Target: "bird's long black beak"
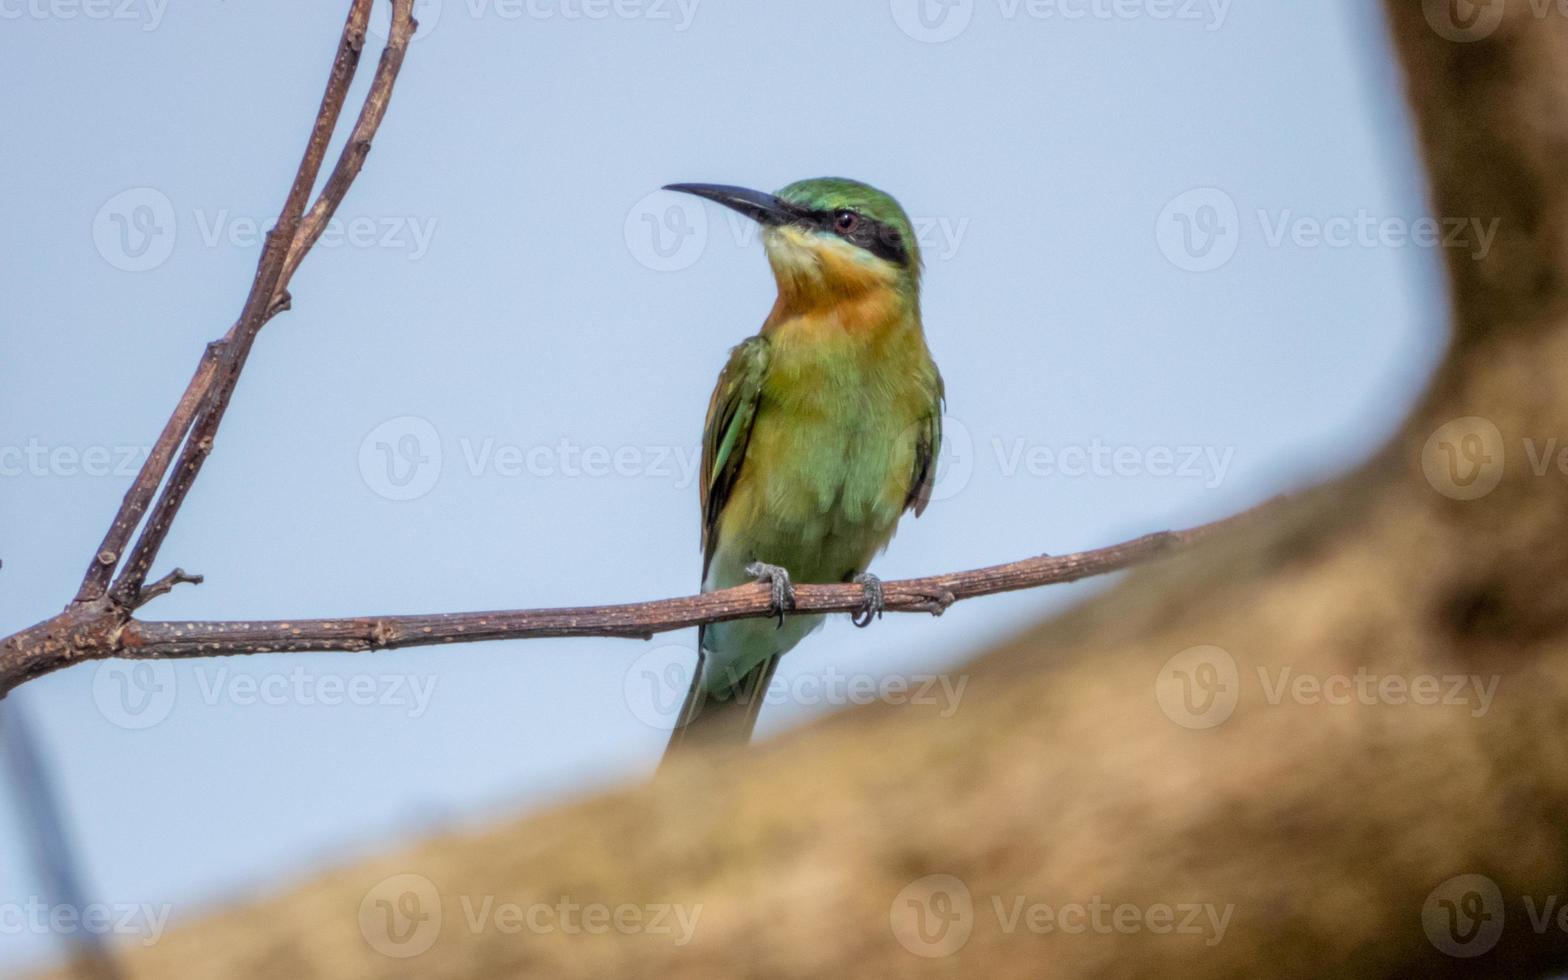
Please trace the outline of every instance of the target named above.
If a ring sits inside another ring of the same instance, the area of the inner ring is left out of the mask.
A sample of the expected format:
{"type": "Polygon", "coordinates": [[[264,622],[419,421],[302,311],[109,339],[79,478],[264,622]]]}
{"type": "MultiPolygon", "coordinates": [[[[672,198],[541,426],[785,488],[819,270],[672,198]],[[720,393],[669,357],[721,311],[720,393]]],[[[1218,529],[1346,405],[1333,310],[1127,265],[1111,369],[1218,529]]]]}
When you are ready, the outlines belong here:
{"type": "Polygon", "coordinates": [[[765,226],[781,226],[799,221],[808,216],[802,210],[771,194],[736,186],[698,183],[677,183],[664,186],[665,190],[692,194],[721,204],[749,217],[765,226]]]}

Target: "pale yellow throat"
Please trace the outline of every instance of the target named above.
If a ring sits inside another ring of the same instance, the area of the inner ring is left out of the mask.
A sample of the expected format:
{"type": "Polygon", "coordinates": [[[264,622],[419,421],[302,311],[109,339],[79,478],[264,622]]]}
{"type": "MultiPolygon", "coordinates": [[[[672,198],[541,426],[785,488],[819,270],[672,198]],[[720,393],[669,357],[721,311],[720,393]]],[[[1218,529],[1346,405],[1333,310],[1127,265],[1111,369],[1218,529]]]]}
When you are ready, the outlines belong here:
{"type": "Polygon", "coordinates": [[[901,274],[898,267],[847,241],[792,226],[766,229],[763,241],[780,290],[781,303],[799,312],[878,292],[896,294],[901,274]]]}

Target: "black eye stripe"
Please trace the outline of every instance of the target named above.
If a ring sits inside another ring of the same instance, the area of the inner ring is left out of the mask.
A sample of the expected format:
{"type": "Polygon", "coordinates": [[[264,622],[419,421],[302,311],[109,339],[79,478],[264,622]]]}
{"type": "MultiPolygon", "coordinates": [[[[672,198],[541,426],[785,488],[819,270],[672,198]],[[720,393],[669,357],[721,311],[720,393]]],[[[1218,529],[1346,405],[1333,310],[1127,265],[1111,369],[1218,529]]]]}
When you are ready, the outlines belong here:
{"type": "Polygon", "coordinates": [[[818,227],[858,246],[885,260],[902,267],[907,267],[910,260],[909,248],[902,234],[893,226],[857,212],[860,224],[848,235],[840,231],[837,226],[838,215],[845,209],[813,212],[810,217],[818,227]]]}

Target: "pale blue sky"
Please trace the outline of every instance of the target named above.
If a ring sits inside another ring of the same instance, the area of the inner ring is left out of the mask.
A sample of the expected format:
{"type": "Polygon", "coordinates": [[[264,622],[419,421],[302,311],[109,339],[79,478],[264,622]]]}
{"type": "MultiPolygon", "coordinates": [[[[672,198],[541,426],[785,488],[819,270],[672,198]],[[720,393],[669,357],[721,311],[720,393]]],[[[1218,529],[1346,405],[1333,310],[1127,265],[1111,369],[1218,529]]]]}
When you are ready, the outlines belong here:
{"type": "MultiPolygon", "coordinates": [[[[412,48],[389,115],[335,233],[294,279],[295,307],[262,334],[210,461],[162,557],[208,578],[147,608],[148,618],[256,618],[580,604],[685,594],[699,578],[697,505],[689,471],[710,387],[729,346],[756,330],[773,297],[768,269],[751,229],[708,205],[654,192],[670,180],[706,180],[769,187],[834,173],[869,180],[900,197],[925,232],[927,334],[947,380],[952,450],[936,501],[875,566],[888,578],[1086,548],[1223,515],[1352,462],[1387,435],[1433,363],[1441,337],[1435,250],[1391,233],[1424,213],[1398,88],[1376,16],[1357,3],[963,0],[918,11],[912,0],[689,0],[595,5],[595,0],[444,0],[412,48]]],[[[261,227],[280,204],[318,98],[345,4],[0,1],[0,166],[10,183],[0,253],[0,633],[35,622],[67,600],[129,480],[122,460],[157,434],[202,349],[231,322],[249,283],[261,227]]],[[[182,663],[154,676],[90,664],[39,680],[17,694],[46,740],[95,901],[170,906],[176,923],[212,900],[268,890],[416,834],[515,812],[649,771],[663,743],[640,684],[691,649],[689,632],[645,643],[605,640],[538,641],[357,656],[299,655],[182,663]]],[[[1100,584],[961,603],[940,620],[897,615],[861,632],[835,621],[785,660],[785,678],[906,676],[943,666],[1100,584]]],[[[0,788],[0,904],[37,895],[7,788],[0,788]]],[[[50,936],[0,932],[0,972],[48,953],[50,936]]],[[[823,707],[786,703],[764,716],[770,732],[823,707]]]]}

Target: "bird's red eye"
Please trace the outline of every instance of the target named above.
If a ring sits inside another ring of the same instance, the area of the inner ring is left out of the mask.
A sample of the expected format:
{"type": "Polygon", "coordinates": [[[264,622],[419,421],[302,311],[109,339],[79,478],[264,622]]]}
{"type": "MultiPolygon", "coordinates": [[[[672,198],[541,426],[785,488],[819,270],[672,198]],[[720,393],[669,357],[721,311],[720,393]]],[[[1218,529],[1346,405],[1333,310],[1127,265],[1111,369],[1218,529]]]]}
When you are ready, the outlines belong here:
{"type": "Polygon", "coordinates": [[[860,217],[856,212],[849,210],[840,210],[835,215],[835,230],[841,234],[850,234],[858,229],[861,221],[860,217]]]}

